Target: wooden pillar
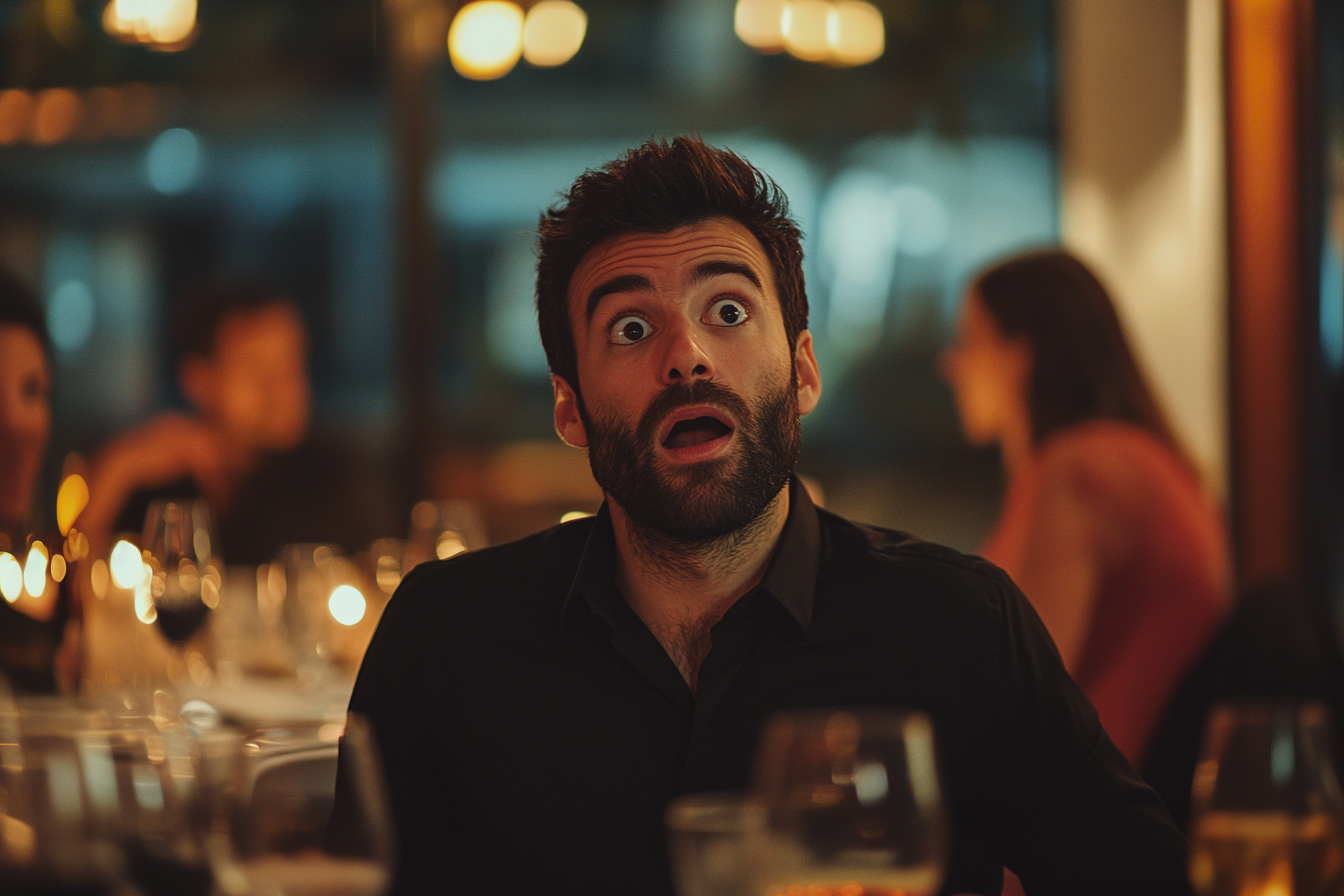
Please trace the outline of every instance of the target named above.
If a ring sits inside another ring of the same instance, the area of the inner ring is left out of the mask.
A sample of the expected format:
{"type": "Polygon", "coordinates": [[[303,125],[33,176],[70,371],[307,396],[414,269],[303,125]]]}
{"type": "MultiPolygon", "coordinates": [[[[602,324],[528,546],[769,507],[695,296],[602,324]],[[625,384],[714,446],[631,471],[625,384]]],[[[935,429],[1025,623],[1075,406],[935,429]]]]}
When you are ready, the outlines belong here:
{"type": "Polygon", "coordinates": [[[1304,173],[1301,163],[1304,108],[1302,75],[1309,57],[1310,0],[1228,0],[1226,8],[1230,303],[1229,307],[1233,522],[1239,582],[1246,587],[1277,578],[1303,578],[1306,573],[1307,372],[1314,330],[1307,318],[1308,291],[1302,264],[1304,173]]]}
{"type": "Polygon", "coordinates": [[[446,31],[447,8],[437,0],[384,0],[383,9],[386,27],[387,83],[390,104],[395,193],[398,317],[398,387],[400,420],[398,473],[402,500],[407,511],[415,500],[426,497],[429,464],[435,437],[433,397],[432,393],[434,313],[442,272],[436,253],[433,224],[428,195],[428,178],[432,159],[430,78],[433,61],[447,53],[441,42],[446,31]]]}

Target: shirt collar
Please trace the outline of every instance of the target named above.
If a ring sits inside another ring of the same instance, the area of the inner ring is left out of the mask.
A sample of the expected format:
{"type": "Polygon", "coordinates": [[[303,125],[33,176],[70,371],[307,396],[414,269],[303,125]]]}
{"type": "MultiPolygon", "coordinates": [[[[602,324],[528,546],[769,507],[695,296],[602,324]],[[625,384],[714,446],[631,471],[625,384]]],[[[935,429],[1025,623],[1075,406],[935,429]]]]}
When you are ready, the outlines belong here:
{"type": "MultiPolygon", "coordinates": [[[[770,594],[794,619],[804,631],[809,627],[812,615],[820,556],[820,527],[817,511],[806,489],[795,475],[789,483],[789,512],[774,555],[758,588],[770,594]]],[[[616,602],[625,603],[615,585],[616,552],[613,526],[608,508],[604,501],[597,514],[576,573],[564,603],[564,621],[568,620],[576,607],[584,605],[597,617],[614,628],[622,614],[616,602]]]]}

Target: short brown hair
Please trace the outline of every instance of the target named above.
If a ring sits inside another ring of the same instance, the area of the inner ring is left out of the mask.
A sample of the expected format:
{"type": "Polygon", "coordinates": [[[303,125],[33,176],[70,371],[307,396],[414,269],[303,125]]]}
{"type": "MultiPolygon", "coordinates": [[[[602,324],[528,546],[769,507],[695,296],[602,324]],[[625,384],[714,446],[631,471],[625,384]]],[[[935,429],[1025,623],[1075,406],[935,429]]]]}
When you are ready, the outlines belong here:
{"type": "Polygon", "coordinates": [[[789,216],[786,196],[774,181],[731,151],[708,146],[697,137],[678,136],[671,141],[651,140],[597,169],[588,169],[571,187],[562,200],[539,216],[539,256],[536,297],[540,332],[550,368],[579,394],[575,342],[569,313],[568,290],[574,271],[590,251],[607,239],[627,233],[663,233],[720,216],[744,225],[759,241],[771,264],[789,345],[793,348],[807,324],[808,308],[802,266],[801,232],[789,216]]]}
{"type": "Polygon", "coordinates": [[[1052,249],[1025,253],[996,264],[978,277],[973,288],[1003,336],[1025,338],[1032,348],[1032,366],[1027,398],[1034,445],[1038,445],[1058,430],[1096,417],[1124,421],[1143,427],[1184,457],[1184,452],[1139,367],[1127,341],[1110,296],[1096,275],[1080,260],[1064,250],[1052,249]]]}

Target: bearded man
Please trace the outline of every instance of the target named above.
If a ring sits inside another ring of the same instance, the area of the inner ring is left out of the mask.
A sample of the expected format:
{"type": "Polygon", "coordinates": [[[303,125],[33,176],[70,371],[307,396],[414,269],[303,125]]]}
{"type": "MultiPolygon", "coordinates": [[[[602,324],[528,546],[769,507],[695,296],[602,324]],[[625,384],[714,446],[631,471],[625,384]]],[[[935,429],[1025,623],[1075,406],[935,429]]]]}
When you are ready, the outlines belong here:
{"type": "Polygon", "coordinates": [[[763,720],[777,710],[825,705],[922,709],[933,721],[952,828],[945,893],[998,894],[1008,866],[1032,894],[1186,894],[1184,842],[1161,806],[1107,737],[1027,601],[1005,575],[985,562],[902,534],[855,524],[816,508],[792,474],[800,443],[800,421],[819,401],[822,383],[808,330],[800,238],[779,188],[738,156],[687,138],[645,144],[578,179],[562,202],[541,215],[537,296],[540,330],[553,374],[555,426],[565,443],[588,450],[592,472],[607,498],[598,514],[504,545],[417,567],[392,598],[364,660],[350,708],[369,715],[381,748],[401,850],[394,887],[397,893],[670,893],[662,816],[679,793],[743,788],[763,720]]]}

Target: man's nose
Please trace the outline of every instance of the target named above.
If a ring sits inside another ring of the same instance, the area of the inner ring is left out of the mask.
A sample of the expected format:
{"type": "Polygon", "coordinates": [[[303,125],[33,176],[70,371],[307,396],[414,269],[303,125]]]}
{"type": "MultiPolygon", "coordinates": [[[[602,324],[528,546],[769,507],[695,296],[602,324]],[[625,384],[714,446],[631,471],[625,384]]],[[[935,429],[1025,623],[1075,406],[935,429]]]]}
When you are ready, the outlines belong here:
{"type": "Polygon", "coordinates": [[[713,364],[696,331],[694,321],[681,321],[673,325],[663,360],[664,384],[687,383],[701,379],[712,379],[715,373],[713,364]]]}

